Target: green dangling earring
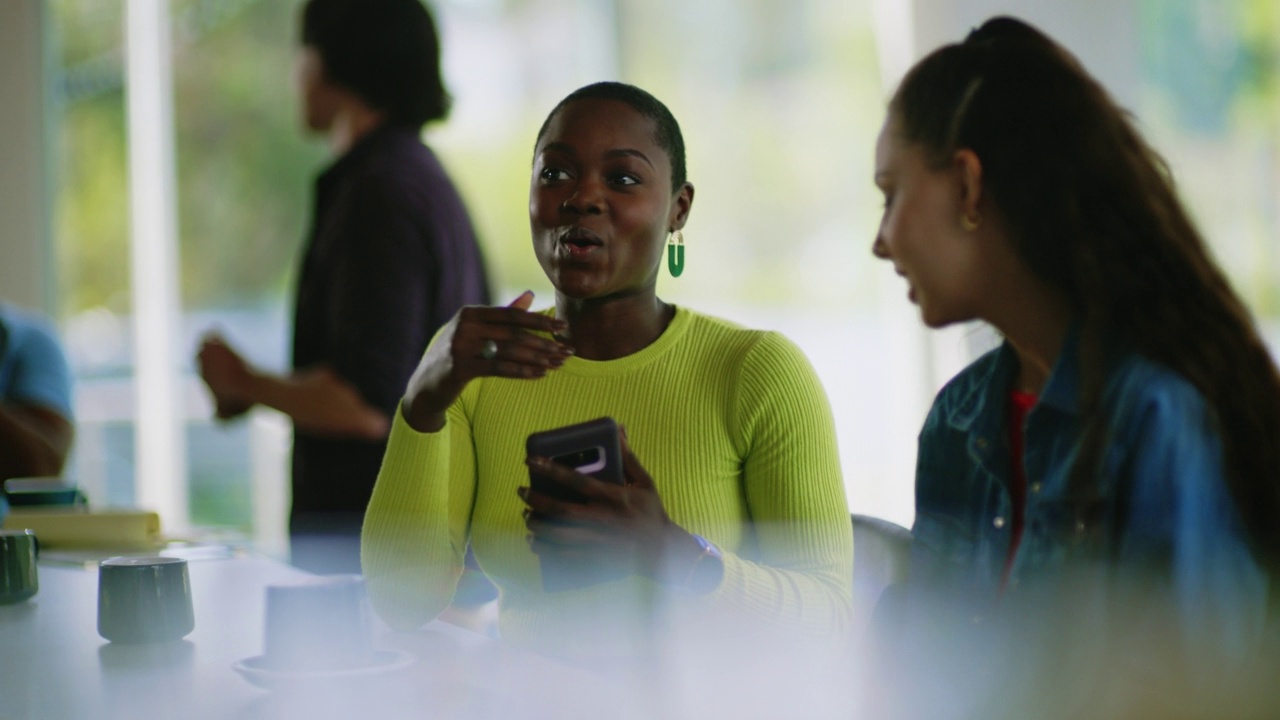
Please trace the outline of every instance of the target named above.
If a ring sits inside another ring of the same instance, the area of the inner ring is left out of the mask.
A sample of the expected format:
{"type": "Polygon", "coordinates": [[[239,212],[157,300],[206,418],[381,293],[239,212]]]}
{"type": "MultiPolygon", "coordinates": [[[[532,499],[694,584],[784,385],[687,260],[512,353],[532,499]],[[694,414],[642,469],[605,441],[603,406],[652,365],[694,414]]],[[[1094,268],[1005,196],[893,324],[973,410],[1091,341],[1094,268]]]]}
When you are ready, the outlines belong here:
{"type": "Polygon", "coordinates": [[[673,278],[678,278],[683,272],[685,260],[685,252],[683,236],[681,230],[677,230],[669,235],[667,249],[668,268],[670,273],[673,278]]]}

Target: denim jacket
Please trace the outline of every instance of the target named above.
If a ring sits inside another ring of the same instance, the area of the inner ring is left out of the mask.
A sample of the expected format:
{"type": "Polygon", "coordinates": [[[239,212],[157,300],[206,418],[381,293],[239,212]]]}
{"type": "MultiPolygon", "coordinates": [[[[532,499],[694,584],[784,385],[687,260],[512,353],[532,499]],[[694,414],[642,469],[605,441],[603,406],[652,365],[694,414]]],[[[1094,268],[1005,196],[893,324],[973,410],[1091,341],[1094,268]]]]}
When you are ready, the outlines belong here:
{"type": "MultiPolygon", "coordinates": [[[[1267,578],[1251,554],[1224,476],[1222,447],[1203,397],[1192,385],[1171,371],[1134,354],[1121,354],[1109,365],[1101,405],[1111,424],[1100,467],[1085,494],[1095,499],[1097,523],[1081,523],[1082,499],[1073,498],[1069,476],[1079,449],[1083,419],[1080,408],[1077,340],[1072,332],[1024,428],[1024,467],[1028,485],[1024,533],[1011,569],[1006,598],[1018,595],[1019,589],[1068,569],[1073,546],[1082,534],[1094,535],[1104,567],[1114,574],[1141,573],[1153,579],[1178,620],[1185,639],[1209,644],[1239,658],[1266,624],[1267,578]]],[[[948,597],[994,607],[1011,541],[1010,454],[1007,427],[1008,398],[1018,362],[1008,342],[969,365],[938,394],[920,435],[916,483],[916,519],[913,529],[912,585],[923,584],[948,597]]]]}

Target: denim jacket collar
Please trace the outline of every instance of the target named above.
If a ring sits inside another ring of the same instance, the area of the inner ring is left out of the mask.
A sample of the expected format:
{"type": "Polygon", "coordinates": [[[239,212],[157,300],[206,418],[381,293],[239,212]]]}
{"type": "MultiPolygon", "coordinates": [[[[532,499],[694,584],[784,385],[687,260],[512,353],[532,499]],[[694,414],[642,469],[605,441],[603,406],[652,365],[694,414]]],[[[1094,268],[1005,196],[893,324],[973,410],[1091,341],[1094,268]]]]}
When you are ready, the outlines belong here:
{"type": "Polygon", "coordinates": [[[1060,353],[1040,398],[1040,402],[1044,405],[1072,415],[1078,415],[1080,411],[1079,403],[1080,387],[1079,349],[1080,331],[1078,324],[1073,323],[1067,330],[1060,353]]]}
{"type": "MultiPolygon", "coordinates": [[[[995,352],[994,362],[990,363],[985,374],[974,379],[963,396],[956,402],[947,419],[950,426],[959,431],[968,432],[983,414],[987,402],[1002,403],[1008,395],[1017,367],[1016,351],[1007,339],[995,352]]],[[[1055,409],[1071,415],[1079,415],[1079,326],[1073,323],[1068,330],[1061,351],[1037,404],[1055,409]]],[[[1002,413],[996,412],[987,417],[1003,418],[1002,413]]]]}

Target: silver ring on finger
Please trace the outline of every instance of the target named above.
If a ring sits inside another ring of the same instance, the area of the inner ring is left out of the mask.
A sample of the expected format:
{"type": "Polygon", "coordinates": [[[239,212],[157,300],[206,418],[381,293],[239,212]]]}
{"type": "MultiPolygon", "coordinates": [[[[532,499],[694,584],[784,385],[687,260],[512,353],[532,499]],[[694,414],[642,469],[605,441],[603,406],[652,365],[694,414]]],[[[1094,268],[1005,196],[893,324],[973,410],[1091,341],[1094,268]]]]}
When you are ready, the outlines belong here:
{"type": "Polygon", "coordinates": [[[480,355],[484,360],[492,360],[497,357],[498,349],[498,345],[496,341],[492,339],[488,339],[483,343],[480,355]]]}

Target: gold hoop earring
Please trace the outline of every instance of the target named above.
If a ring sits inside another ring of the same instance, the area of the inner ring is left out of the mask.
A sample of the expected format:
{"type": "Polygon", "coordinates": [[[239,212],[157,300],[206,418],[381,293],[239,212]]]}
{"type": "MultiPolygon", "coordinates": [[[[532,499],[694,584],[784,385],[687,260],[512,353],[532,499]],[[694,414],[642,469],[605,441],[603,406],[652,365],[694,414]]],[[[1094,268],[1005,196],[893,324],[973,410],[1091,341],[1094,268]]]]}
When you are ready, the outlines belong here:
{"type": "Polygon", "coordinates": [[[962,215],[961,220],[962,228],[967,232],[973,232],[977,230],[981,221],[981,215],[975,211],[974,213],[962,215]]]}

